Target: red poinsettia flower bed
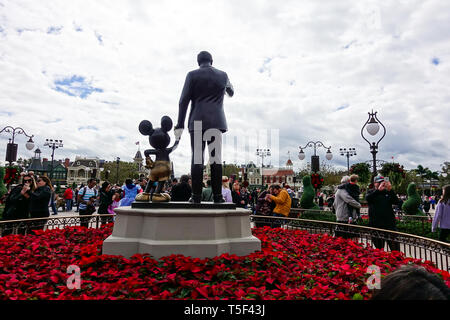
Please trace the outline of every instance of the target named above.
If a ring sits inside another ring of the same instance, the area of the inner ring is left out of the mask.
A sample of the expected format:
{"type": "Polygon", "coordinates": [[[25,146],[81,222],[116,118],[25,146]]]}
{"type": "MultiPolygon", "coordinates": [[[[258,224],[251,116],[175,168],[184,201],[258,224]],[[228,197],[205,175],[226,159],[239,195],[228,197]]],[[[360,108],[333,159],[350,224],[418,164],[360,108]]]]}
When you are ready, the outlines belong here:
{"type": "Polygon", "coordinates": [[[386,274],[404,264],[415,263],[424,266],[427,270],[440,274],[450,287],[450,276],[448,272],[438,270],[430,262],[422,263],[417,260],[406,258],[399,252],[388,253],[377,249],[366,248],[349,240],[322,235],[313,235],[303,231],[263,228],[255,228],[252,233],[262,241],[262,250],[243,257],[225,254],[211,259],[197,259],[175,255],[156,260],[148,255],[135,255],[129,259],[118,256],[101,255],[102,241],[111,234],[112,224],[99,230],[76,227],[41,232],[37,235],[19,236],[7,236],[0,239],[0,299],[318,299],[368,299],[372,294],[365,284],[369,276],[366,272],[368,266],[375,265],[380,267],[382,274],[386,274]],[[81,270],[81,289],[69,289],[67,285],[68,274],[66,269],[70,265],[78,265],[81,270]]]}

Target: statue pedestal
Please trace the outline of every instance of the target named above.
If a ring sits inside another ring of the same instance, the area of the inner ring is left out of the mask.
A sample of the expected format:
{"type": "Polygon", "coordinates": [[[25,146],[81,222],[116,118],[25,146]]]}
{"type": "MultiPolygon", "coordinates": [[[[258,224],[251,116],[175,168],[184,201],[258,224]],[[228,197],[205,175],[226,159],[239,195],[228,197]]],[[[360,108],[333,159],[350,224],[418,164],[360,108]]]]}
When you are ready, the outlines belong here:
{"type": "Polygon", "coordinates": [[[198,258],[214,257],[226,253],[243,256],[262,249],[260,240],[252,235],[249,217],[251,211],[240,208],[233,208],[229,203],[225,205],[208,203],[196,204],[194,209],[189,203],[176,203],[171,208],[171,203],[159,204],[146,203],[138,204],[138,208],[132,208],[135,203],[130,207],[122,207],[115,209],[116,217],[113,232],[103,243],[103,254],[116,255],[121,255],[128,258],[137,253],[148,253],[157,259],[161,257],[176,254],[198,258]]]}

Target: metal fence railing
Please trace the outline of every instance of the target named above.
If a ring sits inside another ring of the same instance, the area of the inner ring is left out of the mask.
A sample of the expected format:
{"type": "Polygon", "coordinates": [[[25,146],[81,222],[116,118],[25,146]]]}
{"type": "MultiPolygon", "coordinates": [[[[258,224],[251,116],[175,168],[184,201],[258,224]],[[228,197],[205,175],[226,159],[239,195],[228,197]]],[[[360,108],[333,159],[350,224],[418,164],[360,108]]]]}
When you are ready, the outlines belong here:
{"type": "Polygon", "coordinates": [[[311,233],[326,233],[333,236],[342,236],[364,244],[371,247],[382,244],[384,250],[389,251],[393,248],[402,252],[407,256],[418,259],[432,261],[439,269],[443,270],[450,271],[450,244],[419,236],[405,233],[374,228],[358,225],[338,223],[330,221],[324,221],[293,218],[284,218],[268,216],[263,216],[251,215],[251,221],[257,226],[263,226],[280,227],[288,229],[298,229],[305,230],[311,233]]]}
{"type": "MultiPolygon", "coordinates": [[[[396,212],[397,227],[398,231],[408,233],[433,239],[438,239],[438,233],[431,233],[431,228],[432,220],[431,216],[411,215],[406,215],[402,212],[396,212]]],[[[332,211],[326,210],[303,209],[297,208],[292,208],[289,215],[290,218],[300,218],[305,219],[336,222],[336,216],[332,211]]],[[[357,224],[362,225],[368,225],[368,213],[361,213],[361,218],[357,224]]]]}
{"type": "Polygon", "coordinates": [[[96,214],[91,216],[74,216],[56,217],[40,218],[4,221],[0,221],[0,236],[3,236],[11,234],[21,234],[26,235],[32,233],[32,230],[42,230],[59,228],[60,229],[69,226],[78,226],[83,225],[90,228],[100,228],[102,224],[113,222],[115,215],[107,214],[100,215],[96,214]]]}

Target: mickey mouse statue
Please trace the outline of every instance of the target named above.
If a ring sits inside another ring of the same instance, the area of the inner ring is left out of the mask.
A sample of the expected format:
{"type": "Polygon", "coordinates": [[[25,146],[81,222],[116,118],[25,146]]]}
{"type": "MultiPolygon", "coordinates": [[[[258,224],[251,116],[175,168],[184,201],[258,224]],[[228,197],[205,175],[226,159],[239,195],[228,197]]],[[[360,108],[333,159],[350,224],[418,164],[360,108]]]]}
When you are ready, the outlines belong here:
{"type": "Polygon", "coordinates": [[[173,146],[169,148],[166,147],[170,144],[170,138],[168,133],[172,128],[173,124],[171,118],[167,116],[163,116],[161,120],[161,128],[153,129],[152,123],[147,120],[143,120],[139,125],[139,130],[142,135],[148,135],[150,144],[155,149],[148,149],[143,152],[146,158],[146,167],[150,169],[149,179],[144,192],[137,195],[134,201],[147,202],[166,202],[170,201],[170,195],[162,192],[164,184],[170,178],[171,170],[169,154],[176,149],[180,139],[178,135],[176,136],[176,140],[173,146]],[[156,157],[154,162],[150,157],[150,155],[155,155],[156,157]],[[156,181],[157,183],[156,191],[153,186],[156,181]]]}

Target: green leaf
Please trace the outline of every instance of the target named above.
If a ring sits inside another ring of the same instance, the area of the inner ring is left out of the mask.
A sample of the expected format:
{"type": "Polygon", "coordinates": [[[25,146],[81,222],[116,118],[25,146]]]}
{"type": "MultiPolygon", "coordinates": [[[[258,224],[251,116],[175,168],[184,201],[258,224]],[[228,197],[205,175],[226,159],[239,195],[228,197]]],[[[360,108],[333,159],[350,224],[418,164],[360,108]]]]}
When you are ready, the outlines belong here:
{"type": "Polygon", "coordinates": [[[363,296],[359,293],[356,293],[354,294],[352,299],[355,300],[363,300],[363,296]]]}
{"type": "Polygon", "coordinates": [[[274,259],[273,257],[273,262],[274,260],[277,264],[282,265],[283,264],[281,260],[279,258],[275,257],[274,259]]]}
{"type": "Polygon", "coordinates": [[[181,298],[184,298],[190,295],[191,291],[191,289],[187,288],[183,288],[181,291],[181,295],[180,293],[181,298]]]}

